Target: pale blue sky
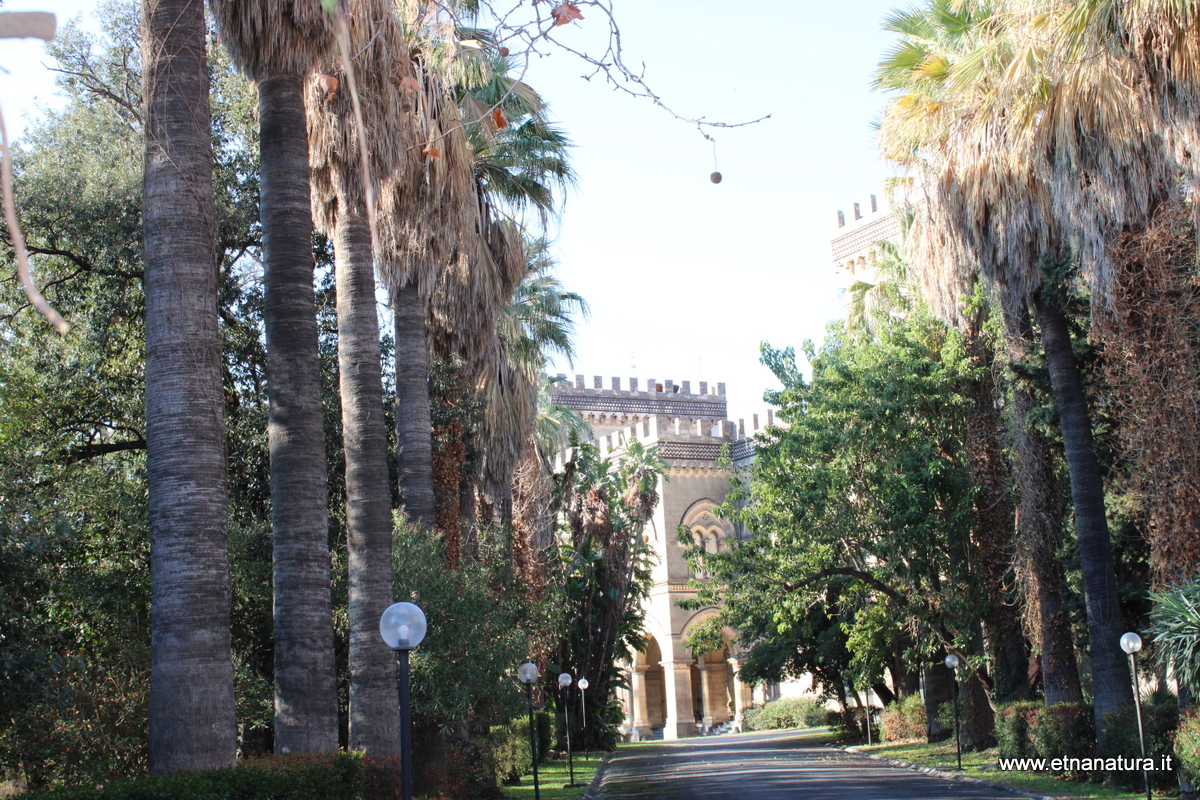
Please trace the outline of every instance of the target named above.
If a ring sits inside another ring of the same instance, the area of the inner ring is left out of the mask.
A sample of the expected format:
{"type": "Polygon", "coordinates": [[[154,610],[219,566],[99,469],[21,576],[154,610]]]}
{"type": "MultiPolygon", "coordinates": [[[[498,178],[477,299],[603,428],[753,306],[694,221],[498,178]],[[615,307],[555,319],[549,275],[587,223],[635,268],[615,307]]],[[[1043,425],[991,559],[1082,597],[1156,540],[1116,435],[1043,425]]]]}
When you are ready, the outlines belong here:
{"type": "MultiPolygon", "coordinates": [[[[563,282],[589,299],[592,319],[580,327],[575,369],[562,365],[557,371],[608,376],[726,382],[732,418],[747,417],[765,408],[760,397],[773,378],[758,362],[759,341],[799,346],[805,338],[820,339],[827,320],[843,314],[829,248],[834,213],[878,190],[889,171],[876,155],[872,125],[884,99],[868,89],[872,68],[890,41],[878,25],[894,0],[863,0],[849,5],[796,0],[762,5],[715,0],[614,0],[628,64],[645,66],[645,79],[669,105],[685,116],[735,122],[771,114],[771,119],[746,128],[713,131],[723,183],[712,185],[713,149],[695,130],[645,101],[614,92],[597,77],[585,82],[586,65],[563,51],[534,62],[526,78],[552,104],[552,113],[578,145],[573,156],[580,184],[568,199],[556,248],[563,282]]],[[[0,76],[0,99],[12,137],[20,116],[53,96],[53,84],[40,43],[5,41],[0,62],[12,74],[0,76]]],[[[6,0],[5,10],[53,10],[62,21],[95,6],[82,0],[6,0]]],[[[555,32],[572,45],[585,45],[604,22],[584,5],[584,20],[555,32]]]]}

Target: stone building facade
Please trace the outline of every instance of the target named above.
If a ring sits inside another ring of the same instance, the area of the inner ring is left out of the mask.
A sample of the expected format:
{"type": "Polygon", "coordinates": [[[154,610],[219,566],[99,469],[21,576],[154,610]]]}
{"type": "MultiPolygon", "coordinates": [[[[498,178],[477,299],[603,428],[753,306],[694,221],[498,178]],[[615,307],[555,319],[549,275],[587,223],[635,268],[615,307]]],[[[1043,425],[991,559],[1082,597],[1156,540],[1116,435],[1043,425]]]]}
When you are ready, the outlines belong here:
{"type": "Polygon", "coordinates": [[[875,264],[879,256],[877,243],[881,241],[893,241],[899,238],[901,223],[883,196],[871,194],[865,203],[853,203],[851,213],[840,210],[835,213],[835,226],[831,240],[832,260],[844,285],[848,286],[858,281],[873,282],[875,272],[875,264]]]}
{"type": "MultiPolygon", "coordinates": [[[[581,374],[572,381],[563,380],[554,388],[554,400],[571,408],[591,425],[602,454],[620,450],[633,439],[655,446],[668,467],[657,488],[661,500],[645,533],[656,554],[652,587],[646,602],[647,646],[629,665],[629,690],[624,693],[627,737],[634,741],[660,737],[671,739],[693,736],[717,729],[740,729],[742,712],[756,699],[750,687],[736,678],[742,662],[734,631],[726,630],[722,648],[705,653],[693,653],[685,643],[695,627],[718,613],[716,606],[687,612],[676,601],[695,597],[688,579],[705,577],[692,573],[683,557],[684,547],[678,542],[677,529],[683,524],[711,551],[727,550],[731,539],[740,535],[733,525],[712,513],[728,493],[733,470],[716,464],[723,446],[728,445],[735,466],[747,464],[753,455],[752,436],[760,424],[756,414],[749,425],[727,419],[725,384],[692,383],[630,379],[623,387],[621,378],[611,378],[608,388],[595,376],[589,388],[581,374]]],[[[772,422],[770,411],[762,422],[772,422]]]]}

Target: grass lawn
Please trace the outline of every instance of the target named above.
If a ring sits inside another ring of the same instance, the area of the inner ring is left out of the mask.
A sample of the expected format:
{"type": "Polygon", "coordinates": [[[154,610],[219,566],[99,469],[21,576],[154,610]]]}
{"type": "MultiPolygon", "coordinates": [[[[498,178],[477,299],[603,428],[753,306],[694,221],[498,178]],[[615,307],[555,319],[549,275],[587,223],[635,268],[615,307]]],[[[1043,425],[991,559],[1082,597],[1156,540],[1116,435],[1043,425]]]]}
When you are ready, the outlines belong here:
{"type": "MultiPolygon", "coordinates": [[[[1064,780],[1048,774],[1029,772],[1001,772],[996,769],[998,748],[983,751],[962,753],[962,774],[1038,794],[1071,798],[1096,798],[1102,800],[1142,800],[1144,794],[1125,792],[1093,783],[1064,780]]],[[[880,744],[872,746],[855,746],[858,750],[922,766],[935,768],[949,772],[957,772],[955,747],[953,741],[931,744],[922,743],[880,744]]]]}
{"type": "MultiPolygon", "coordinates": [[[[574,754],[574,778],[579,787],[570,789],[563,788],[569,781],[568,763],[566,759],[543,762],[538,766],[540,795],[545,800],[574,800],[583,796],[604,753],[596,752],[586,758],[581,754],[574,754]]],[[[525,800],[531,800],[535,797],[532,773],[522,777],[521,784],[517,786],[501,786],[503,793],[510,798],[525,800]]]]}

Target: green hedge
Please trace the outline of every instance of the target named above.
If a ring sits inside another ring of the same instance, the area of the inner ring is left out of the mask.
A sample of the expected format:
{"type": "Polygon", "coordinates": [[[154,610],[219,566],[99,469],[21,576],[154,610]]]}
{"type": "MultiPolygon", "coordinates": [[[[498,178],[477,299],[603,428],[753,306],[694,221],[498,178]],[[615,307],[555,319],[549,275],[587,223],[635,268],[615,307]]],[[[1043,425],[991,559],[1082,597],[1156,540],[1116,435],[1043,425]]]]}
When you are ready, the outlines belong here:
{"type": "Polygon", "coordinates": [[[1096,743],[1093,707],[1087,704],[1063,704],[1040,708],[1036,714],[1030,713],[1028,734],[1032,752],[1037,756],[1048,758],[1059,756],[1078,758],[1089,758],[1096,752],[1096,743]]]}
{"type": "MultiPolygon", "coordinates": [[[[1097,752],[1092,706],[1084,704],[1061,704],[1049,707],[1033,702],[1018,702],[999,706],[996,717],[996,731],[1001,757],[1010,758],[1034,757],[1111,758],[1123,755],[1126,759],[1139,758],[1141,753],[1135,708],[1131,705],[1121,713],[1106,715],[1107,738],[1104,751],[1097,752]]],[[[1182,762],[1187,751],[1194,760],[1200,775],[1200,724],[1190,736],[1196,737],[1190,741],[1181,729],[1182,746],[1174,734],[1179,717],[1174,701],[1143,703],[1147,755],[1156,759],[1175,750],[1182,762]]],[[[1136,792],[1143,788],[1143,773],[1139,771],[1123,771],[1110,774],[1094,770],[1090,775],[1075,773],[1072,777],[1102,781],[1110,779],[1123,788],[1136,792]]],[[[1150,773],[1153,787],[1169,789],[1177,785],[1176,770],[1157,770],[1150,773]]]]}
{"type": "Polygon", "coordinates": [[[1092,706],[1085,704],[1059,704],[1048,708],[1038,702],[1017,702],[1000,705],[996,715],[996,736],[1001,757],[1010,758],[1037,757],[1051,758],[1058,757],[1089,758],[1095,755],[1096,743],[1092,706]]]}
{"type": "MultiPolygon", "coordinates": [[[[1147,756],[1156,759],[1175,751],[1176,731],[1179,721],[1177,703],[1174,698],[1164,698],[1159,702],[1143,702],[1142,710],[1147,756]]],[[[1128,759],[1142,757],[1135,706],[1130,705],[1119,713],[1105,715],[1107,733],[1105,751],[1099,754],[1104,757],[1123,756],[1128,759]]],[[[1112,779],[1116,784],[1132,791],[1141,791],[1145,785],[1142,771],[1120,771],[1112,774],[1112,779]]],[[[1149,772],[1152,786],[1167,789],[1176,788],[1178,782],[1176,770],[1157,770],[1149,772]]]]}
{"type": "Polygon", "coordinates": [[[506,785],[519,785],[521,777],[532,771],[531,749],[528,719],[519,719],[508,725],[492,727],[490,731],[498,781],[506,785]]]}
{"type": "Polygon", "coordinates": [[[1179,767],[1194,787],[1200,782],[1200,717],[1193,712],[1180,721],[1175,740],[1175,753],[1178,760],[1179,767]]]}
{"type": "Polygon", "coordinates": [[[401,796],[399,759],[372,758],[356,753],[341,753],[327,756],[305,755],[257,759],[229,769],[146,776],[131,780],[35,792],[19,796],[22,800],[392,800],[401,796]]]}
{"type": "Polygon", "coordinates": [[[905,699],[892,703],[884,708],[881,715],[881,727],[884,740],[888,741],[925,740],[927,729],[926,711],[922,698],[918,695],[911,695],[905,699]]]}
{"type": "MultiPolygon", "coordinates": [[[[497,780],[507,785],[518,785],[521,777],[532,772],[530,753],[529,720],[526,716],[515,719],[511,724],[491,728],[489,738],[495,764],[497,780]]],[[[539,712],[534,715],[538,733],[539,763],[545,761],[551,748],[552,716],[546,712],[539,712]]]]}
{"type": "Polygon", "coordinates": [[[751,709],[744,714],[743,721],[746,728],[750,730],[767,730],[800,727],[817,727],[825,724],[826,710],[820,701],[812,697],[794,697],[772,701],[759,708],[751,709]]]}
{"type": "Polygon", "coordinates": [[[1029,733],[1031,718],[1036,718],[1044,707],[1043,703],[1028,701],[1005,703],[997,707],[995,718],[995,732],[998,744],[1000,758],[1025,758],[1034,756],[1029,733]]]}

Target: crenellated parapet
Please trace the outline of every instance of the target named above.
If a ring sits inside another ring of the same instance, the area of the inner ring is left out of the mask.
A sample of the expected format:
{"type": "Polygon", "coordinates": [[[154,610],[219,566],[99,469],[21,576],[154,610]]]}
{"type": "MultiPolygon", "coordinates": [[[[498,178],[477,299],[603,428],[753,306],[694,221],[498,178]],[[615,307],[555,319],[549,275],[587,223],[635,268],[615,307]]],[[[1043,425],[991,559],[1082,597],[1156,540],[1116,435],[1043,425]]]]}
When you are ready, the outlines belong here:
{"type": "Polygon", "coordinates": [[[843,271],[844,280],[871,280],[876,262],[879,256],[877,244],[881,241],[893,240],[900,235],[900,223],[884,196],[870,195],[866,203],[853,202],[851,216],[841,209],[835,213],[835,229],[831,240],[832,260],[836,268],[843,271]]]}
{"type": "Polygon", "coordinates": [[[698,391],[693,392],[691,381],[683,381],[678,384],[669,379],[664,380],[631,378],[626,381],[614,376],[607,383],[599,376],[594,376],[589,387],[583,375],[576,375],[574,381],[568,381],[561,375],[551,391],[554,401],[570,408],[588,423],[598,437],[639,424],[653,417],[722,420],[728,416],[724,382],[710,386],[707,382],[698,382],[698,391]]]}
{"type": "Polygon", "coordinates": [[[724,446],[729,446],[730,456],[737,467],[745,466],[754,456],[753,436],[764,427],[774,424],[773,410],[767,409],[764,415],[753,414],[750,421],[727,419],[725,383],[696,382],[696,392],[691,381],[664,380],[610,377],[607,381],[598,375],[586,380],[584,375],[575,375],[572,381],[561,375],[550,391],[554,401],[570,408],[590,425],[601,455],[608,456],[624,449],[635,439],[646,446],[657,446],[659,455],[674,470],[713,470],[724,446]]]}

